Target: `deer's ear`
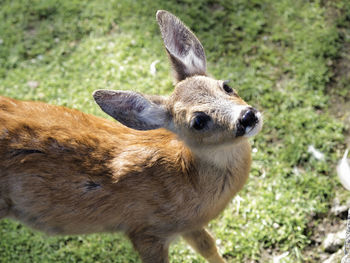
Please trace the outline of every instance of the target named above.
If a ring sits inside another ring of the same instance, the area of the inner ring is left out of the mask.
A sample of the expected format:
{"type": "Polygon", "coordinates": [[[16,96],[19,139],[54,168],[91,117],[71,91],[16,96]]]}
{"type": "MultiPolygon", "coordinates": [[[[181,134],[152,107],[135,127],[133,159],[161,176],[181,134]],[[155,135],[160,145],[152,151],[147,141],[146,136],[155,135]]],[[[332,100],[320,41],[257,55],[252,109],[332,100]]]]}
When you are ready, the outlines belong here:
{"type": "Polygon", "coordinates": [[[165,47],[168,53],[175,75],[176,81],[180,81],[188,77],[196,75],[206,75],[206,59],[203,47],[196,37],[179,19],[167,11],[159,10],[156,15],[165,47]]]}
{"type": "Polygon", "coordinates": [[[160,128],[166,126],[168,117],[164,102],[166,98],[155,98],[150,96],[149,98],[139,93],[130,91],[97,90],[92,94],[95,100],[102,110],[126,126],[138,130],[150,130],[160,128]]]}

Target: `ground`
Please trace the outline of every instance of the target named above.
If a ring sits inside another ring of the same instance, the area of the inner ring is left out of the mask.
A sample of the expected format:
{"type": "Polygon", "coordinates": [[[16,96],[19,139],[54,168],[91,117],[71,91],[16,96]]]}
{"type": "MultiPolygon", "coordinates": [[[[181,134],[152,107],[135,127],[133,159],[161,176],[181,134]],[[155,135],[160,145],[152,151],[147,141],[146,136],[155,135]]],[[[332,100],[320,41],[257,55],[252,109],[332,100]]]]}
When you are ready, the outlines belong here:
{"type": "MultiPolygon", "coordinates": [[[[229,79],[242,98],[263,112],[265,121],[262,132],[251,141],[253,148],[253,166],[248,184],[223,213],[208,226],[218,239],[217,243],[228,262],[273,262],[280,255],[280,262],[319,262],[321,251],[319,245],[324,233],[343,228],[342,221],[329,212],[336,197],[342,205],[348,202],[348,195],[336,179],[335,166],[349,144],[349,52],[350,1],[266,0],[262,1],[196,0],[145,1],[113,0],[108,1],[48,0],[0,0],[0,94],[20,99],[41,100],[53,104],[69,106],[90,113],[106,117],[94,103],[91,94],[96,89],[119,89],[166,95],[172,91],[172,78],[155,19],[156,9],[166,9],[180,17],[198,36],[206,51],[209,72],[218,79],[229,79]],[[318,160],[307,150],[310,145],[325,155],[324,161],[318,160]],[[155,65],[156,72],[150,70],[151,64],[155,65]]],[[[14,221],[4,220],[0,222],[0,262],[140,262],[130,243],[120,234],[100,234],[84,236],[50,237],[33,231],[14,221]]],[[[171,247],[171,262],[204,262],[202,258],[190,251],[183,241],[179,240],[171,247]]]]}

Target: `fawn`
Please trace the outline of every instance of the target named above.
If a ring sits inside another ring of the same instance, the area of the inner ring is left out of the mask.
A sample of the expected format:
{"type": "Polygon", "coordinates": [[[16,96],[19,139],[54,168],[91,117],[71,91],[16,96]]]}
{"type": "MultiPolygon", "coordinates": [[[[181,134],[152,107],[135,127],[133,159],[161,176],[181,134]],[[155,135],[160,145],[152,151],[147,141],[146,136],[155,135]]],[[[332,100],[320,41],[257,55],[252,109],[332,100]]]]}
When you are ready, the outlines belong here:
{"type": "Polygon", "coordinates": [[[102,110],[120,122],[116,123],[71,109],[38,102],[28,102],[0,97],[0,218],[14,218],[36,229],[53,234],[86,234],[96,232],[122,231],[126,234],[145,263],[168,262],[168,248],[171,240],[180,235],[209,262],[225,262],[218,252],[213,238],[205,228],[209,221],[217,216],[246,182],[251,164],[251,150],[247,138],[258,133],[262,126],[262,114],[245,103],[226,82],[208,77],[206,71],[206,58],[202,45],[192,32],[176,17],[169,12],[160,10],[156,15],[166,50],[173,68],[176,83],[174,93],[168,97],[149,95],[128,91],[98,90],[94,92],[93,97],[102,110]]]}

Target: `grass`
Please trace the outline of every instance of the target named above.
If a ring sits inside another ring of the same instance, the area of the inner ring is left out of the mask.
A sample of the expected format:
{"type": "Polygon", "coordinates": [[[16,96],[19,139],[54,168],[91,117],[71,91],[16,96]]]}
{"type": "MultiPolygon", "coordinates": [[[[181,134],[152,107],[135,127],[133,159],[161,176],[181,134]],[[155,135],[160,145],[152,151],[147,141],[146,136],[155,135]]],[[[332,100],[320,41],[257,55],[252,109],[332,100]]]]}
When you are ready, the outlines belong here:
{"type": "MultiPolygon", "coordinates": [[[[76,108],[88,113],[105,116],[92,101],[91,92],[101,88],[135,90],[146,93],[169,94],[172,90],[172,81],[167,60],[155,20],[155,10],[166,9],[178,15],[198,36],[206,50],[209,72],[218,79],[230,79],[243,99],[263,111],[265,120],[263,131],[252,140],[254,161],[249,182],[239,195],[219,217],[210,224],[210,228],[218,239],[219,247],[229,262],[270,262],[273,254],[290,253],[282,262],[309,262],[302,250],[309,245],[312,229],[308,228],[309,223],[327,212],[338,184],[334,171],[334,167],[344,148],[343,125],[329,114],[327,86],[332,78],[332,63],[336,60],[344,40],[337,27],[350,24],[350,5],[346,1],[258,0],[216,0],[140,1],[116,0],[107,1],[49,0],[20,1],[1,0],[0,8],[0,94],[20,99],[40,100],[76,108]],[[310,144],[326,155],[325,161],[317,161],[307,150],[310,144]],[[150,64],[157,61],[155,77],[149,72],[150,64]],[[329,16],[330,10],[339,14],[336,18],[329,16]]],[[[0,222],[0,262],[140,262],[129,241],[119,234],[100,234],[85,236],[49,237],[33,231],[14,221],[4,220],[0,222]]],[[[180,240],[171,247],[171,262],[205,262],[180,240]]],[[[350,84],[342,83],[338,94],[346,93],[350,84]]]]}

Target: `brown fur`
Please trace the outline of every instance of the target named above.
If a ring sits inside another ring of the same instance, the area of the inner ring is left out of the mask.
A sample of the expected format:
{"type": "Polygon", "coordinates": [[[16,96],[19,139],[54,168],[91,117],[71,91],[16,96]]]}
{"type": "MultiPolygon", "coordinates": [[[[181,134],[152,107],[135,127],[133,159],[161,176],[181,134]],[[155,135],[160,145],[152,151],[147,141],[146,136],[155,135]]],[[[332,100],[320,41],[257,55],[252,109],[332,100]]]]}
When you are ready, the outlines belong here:
{"type": "Polygon", "coordinates": [[[109,231],[125,231],[138,248],[139,234],[143,233],[141,243],[145,242],[144,235],[153,240],[148,244],[152,247],[155,239],[160,239],[163,243],[173,236],[204,227],[210,220],[218,215],[235,193],[241,188],[249,172],[250,158],[248,143],[242,142],[244,147],[238,152],[234,162],[238,167],[230,167],[216,178],[210,171],[217,169],[206,163],[200,168],[189,149],[171,132],[161,129],[144,132],[127,128],[122,125],[66,108],[35,102],[23,102],[1,97],[0,102],[0,157],[0,178],[1,216],[15,218],[37,229],[56,234],[78,234],[109,231]]]}
{"type": "Polygon", "coordinates": [[[55,234],[84,234],[88,233],[122,231],[128,236],[144,262],[168,262],[168,247],[171,240],[181,234],[190,245],[211,263],[225,262],[218,253],[214,240],[204,227],[221,212],[232,198],[243,186],[248,176],[251,162],[250,147],[246,137],[235,135],[237,122],[242,118],[240,112],[249,106],[235,94],[229,95],[222,90],[222,82],[203,76],[194,76],[190,74],[177,84],[174,93],[169,98],[122,92],[100,91],[94,95],[101,108],[117,119],[120,115],[124,124],[140,130],[131,129],[123,125],[67,108],[38,102],[24,102],[0,96],[0,218],[8,217],[16,219],[36,229],[55,234]],[[199,111],[210,115],[212,119],[211,128],[204,131],[195,131],[187,126],[193,117],[199,111]]]}

